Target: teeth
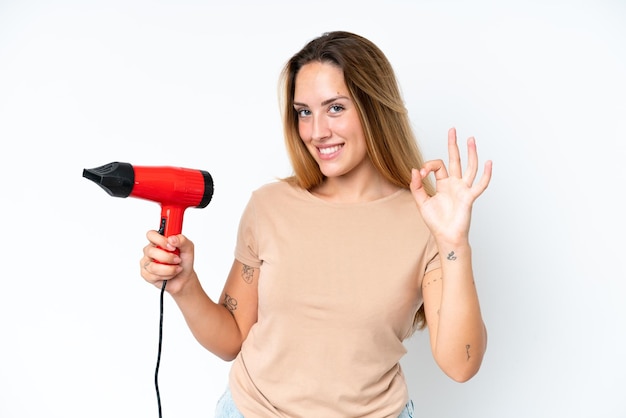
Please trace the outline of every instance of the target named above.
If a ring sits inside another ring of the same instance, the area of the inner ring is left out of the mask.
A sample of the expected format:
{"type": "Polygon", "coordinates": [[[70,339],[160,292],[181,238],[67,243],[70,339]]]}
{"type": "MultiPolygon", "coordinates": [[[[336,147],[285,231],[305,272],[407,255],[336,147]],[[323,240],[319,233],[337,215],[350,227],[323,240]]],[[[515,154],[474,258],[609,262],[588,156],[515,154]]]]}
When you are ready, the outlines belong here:
{"type": "Polygon", "coordinates": [[[338,146],[334,146],[325,148],[319,148],[319,152],[324,155],[327,155],[336,152],[341,149],[341,147],[340,145],[336,145],[338,146]]]}

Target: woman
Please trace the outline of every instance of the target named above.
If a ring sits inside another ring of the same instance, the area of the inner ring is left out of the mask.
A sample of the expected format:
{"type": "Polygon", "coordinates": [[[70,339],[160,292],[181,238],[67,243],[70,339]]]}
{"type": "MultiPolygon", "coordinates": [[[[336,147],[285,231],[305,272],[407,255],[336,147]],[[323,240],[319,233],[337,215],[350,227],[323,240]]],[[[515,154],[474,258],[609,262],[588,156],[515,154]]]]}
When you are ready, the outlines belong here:
{"type": "Polygon", "coordinates": [[[422,162],[391,64],[377,46],[359,35],[338,31],[315,38],[289,60],[282,73],[285,144],[295,172],[291,177],[268,184],[253,192],[240,221],[234,261],[218,304],[205,294],[193,266],[195,245],[182,234],[166,238],[151,230],[141,263],[141,277],[158,287],[167,279],[167,290],[180,308],[194,336],[205,348],[227,361],[233,360],[228,388],[218,405],[217,417],[385,417],[412,416],[412,405],[399,361],[406,351],[402,341],[418,329],[427,328],[433,355],[441,370],[457,382],[467,381],[479,371],[487,340],[473,277],[469,233],[472,204],[489,185],[492,162],[487,162],[480,180],[474,184],[479,166],[474,138],[468,139],[468,167],[463,173],[454,128],[448,132],[449,167],[440,160],[422,162]],[[437,190],[428,178],[433,172],[437,190]]]}

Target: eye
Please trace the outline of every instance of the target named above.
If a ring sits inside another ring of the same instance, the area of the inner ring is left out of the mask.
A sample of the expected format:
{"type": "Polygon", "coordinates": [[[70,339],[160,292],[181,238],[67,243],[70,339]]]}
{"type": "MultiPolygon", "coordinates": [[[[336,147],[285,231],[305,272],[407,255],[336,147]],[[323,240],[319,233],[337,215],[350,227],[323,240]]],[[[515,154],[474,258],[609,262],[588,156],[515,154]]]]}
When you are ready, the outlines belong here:
{"type": "Polygon", "coordinates": [[[334,104],[330,106],[329,105],[328,111],[329,109],[329,113],[331,113],[335,114],[339,113],[345,109],[344,106],[343,106],[339,104],[334,104]]]}
{"type": "Polygon", "coordinates": [[[308,116],[311,114],[310,110],[306,108],[302,108],[298,109],[296,108],[295,110],[299,118],[303,118],[308,116]]]}

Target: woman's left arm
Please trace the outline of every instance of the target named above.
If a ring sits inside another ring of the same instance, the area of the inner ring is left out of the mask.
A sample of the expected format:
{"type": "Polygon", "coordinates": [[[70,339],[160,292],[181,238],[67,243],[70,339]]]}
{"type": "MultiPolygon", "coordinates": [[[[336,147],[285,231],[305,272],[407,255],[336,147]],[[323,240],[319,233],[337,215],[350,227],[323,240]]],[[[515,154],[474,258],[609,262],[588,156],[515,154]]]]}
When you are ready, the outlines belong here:
{"type": "Polygon", "coordinates": [[[455,381],[465,382],[478,373],[487,344],[487,333],[482,317],[473,274],[471,248],[469,242],[469,230],[473,203],[486,189],[491,179],[492,161],[486,161],[483,174],[478,182],[474,184],[478,168],[478,160],[474,138],[468,138],[468,165],[464,174],[462,170],[455,129],[451,128],[448,133],[449,171],[442,160],[427,161],[420,170],[414,169],[412,175],[411,189],[420,212],[436,241],[441,259],[441,268],[425,274],[422,285],[425,312],[433,355],[440,368],[455,381]],[[434,172],[436,183],[436,193],[430,197],[422,187],[422,179],[434,172]]]}

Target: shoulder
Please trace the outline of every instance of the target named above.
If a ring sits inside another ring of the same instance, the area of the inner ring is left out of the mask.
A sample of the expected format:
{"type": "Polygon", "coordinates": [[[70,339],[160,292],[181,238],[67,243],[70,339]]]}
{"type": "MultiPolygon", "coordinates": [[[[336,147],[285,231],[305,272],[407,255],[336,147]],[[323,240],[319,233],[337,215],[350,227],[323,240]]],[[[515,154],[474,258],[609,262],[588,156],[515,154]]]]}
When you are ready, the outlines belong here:
{"type": "Polygon", "coordinates": [[[306,192],[304,190],[283,180],[278,180],[273,182],[267,183],[261,186],[252,192],[252,199],[258,201],[268,201],[276,202],[277,200],[292,199],[302,195],[306,192]]]}
{"type": "Polygon", "coordinates": [[[271,182],[264,184],[254,190],[253,194],[269,194],[279,192],[283,192],[287,189],[293,187],[285,181],[281,180],[276,180],[271,182]]]}

